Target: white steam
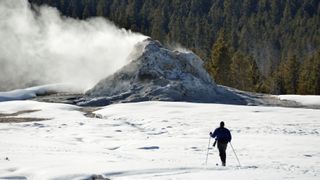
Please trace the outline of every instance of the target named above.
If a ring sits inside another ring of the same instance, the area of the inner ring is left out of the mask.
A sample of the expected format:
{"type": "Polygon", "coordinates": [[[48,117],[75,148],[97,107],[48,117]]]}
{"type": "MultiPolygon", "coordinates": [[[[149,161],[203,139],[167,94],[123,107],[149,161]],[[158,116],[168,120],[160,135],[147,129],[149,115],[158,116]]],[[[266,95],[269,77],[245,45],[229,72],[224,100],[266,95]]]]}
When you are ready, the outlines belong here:
{"type": "Polygon", "coordinates": [[[170,42],[172,43],[168,43],[167,42],[166,47],[172,50],[173,51],[177,51],[183,53],[192,53],[192,51],[184,47],[179,43],[175,42],[170,42]]]}
{"type": "Polygon", "coordinates": [[[0,0],[0,90],[10,89],[32,85],[46,84],[51,83],[72,83],[84,89],[91,87],[100,80],[113,73],[124,65],[128,63],[128,56],[133,49],[135,44],[146,38],[145,36],[121,29],[117,28],[114,24],[102,18],[94,18],[85,21],[62,17],[56,9],[48,7],[39,7],[36,13],[31,10],[30,6],[26,0],[0,0]]]}

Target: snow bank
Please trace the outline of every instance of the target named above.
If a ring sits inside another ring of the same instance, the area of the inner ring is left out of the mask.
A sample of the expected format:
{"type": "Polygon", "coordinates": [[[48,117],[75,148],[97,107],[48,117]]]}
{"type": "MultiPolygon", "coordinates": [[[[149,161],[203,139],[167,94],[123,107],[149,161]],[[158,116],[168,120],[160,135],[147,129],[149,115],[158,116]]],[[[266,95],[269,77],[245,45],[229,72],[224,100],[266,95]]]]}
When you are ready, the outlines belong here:
{"type": "MultiPolygon", "coordinates": [[[[45,103],[27,100],[28,101],[14,101],[0,102],[0,113],[5,114],[9,114],[27,110],[38,110],[35,112],[23,114],[25,115],[22,117],[32,117],[34,114],[36,118],[40,115],[49,119],[57,117],[58,118],[63,118],[66,113],[72,113],[73,110],[75,110],[79,109],[79,107],[71,105],[65,104],[45,103]]],[[[78,113],[81,114],[83,113],[78,113]]]]}
{"type": "Polygon", "coordinates": [[[320,108],[320,96],[310,95],[278,95],[279,99],[283,100],[287,100],[294,101],[304,106],[319,106],[320,108]]]}
{"type": "Polygon", "coordinates": [[[24,89],[20,89],[6,92],[0,92],[0,102],[3,101],[21,100],[25,100],[35,98],[36,96],[40,96],[54,93],[65,92],[79,92],[69,84],[51,84],[53,85],[48,85],[33,87],[24,89]]]}

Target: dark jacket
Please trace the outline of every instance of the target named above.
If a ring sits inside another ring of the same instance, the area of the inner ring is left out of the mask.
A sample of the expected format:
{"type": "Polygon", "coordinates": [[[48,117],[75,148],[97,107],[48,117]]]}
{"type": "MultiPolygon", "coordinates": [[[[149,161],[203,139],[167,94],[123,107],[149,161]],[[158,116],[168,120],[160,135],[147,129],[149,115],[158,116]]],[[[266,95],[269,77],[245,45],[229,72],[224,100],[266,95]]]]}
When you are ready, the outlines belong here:
{"type": "Polygon", "coordinates": [[[215,130],[213,134],[211,134],[212,139],[213,138],[217,138],[215,139],[219,142],[226,143],[230,142],[232,138],[231,135],[230,131],[226,128],[222,127],[220,127],[216,129],[215,130]]]}

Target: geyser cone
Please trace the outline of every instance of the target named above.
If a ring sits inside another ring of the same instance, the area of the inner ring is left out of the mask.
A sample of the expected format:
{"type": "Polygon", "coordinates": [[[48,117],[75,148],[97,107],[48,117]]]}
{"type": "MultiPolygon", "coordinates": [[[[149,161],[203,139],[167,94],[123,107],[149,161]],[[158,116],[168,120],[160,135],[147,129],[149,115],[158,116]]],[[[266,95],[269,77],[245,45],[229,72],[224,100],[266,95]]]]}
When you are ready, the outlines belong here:
{"type": "Polygon", "coordinates": [[[216,85],[214,81],[206,71],[202,60],[192,52],[185,52],[173,51],[165,48],[157,41],[149,39],[137,44],[134,51],[140,52],[141,55],[112,75],[101,81],[85,94],[94,99],[88,101],[91,105],[104,103],[121,102],[131,102],[156,100],[163,101],[170,101],[207,102],[213,102],[239,104],[245,104],[245,102],[238,96],[216,85]]]}

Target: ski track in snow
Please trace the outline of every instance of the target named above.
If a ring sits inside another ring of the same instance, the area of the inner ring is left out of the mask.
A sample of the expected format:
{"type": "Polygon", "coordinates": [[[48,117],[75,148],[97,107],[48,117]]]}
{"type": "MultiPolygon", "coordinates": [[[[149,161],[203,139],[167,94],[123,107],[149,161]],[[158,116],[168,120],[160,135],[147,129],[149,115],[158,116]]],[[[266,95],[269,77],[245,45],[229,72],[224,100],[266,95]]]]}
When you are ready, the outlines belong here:
{"type": "Polygon", "coordinates": [[[98,118],[89,118],[84,116],[79,107],[62,104],[53,104],[30,101],[13,101],[0,103],[0,114],[8,114],[26,110],[40,110],[18,115],[18,117],[26,117],[50,119],[45,121],[18,123],[0,123],[0,179],[85,179],[95,174],[112,179],[208,179],[216,178],[233,179],[318,179],[320,174],[320,125],[319,121],[320,110],[292,108],[224,105],[216,104],[204,104],[173,102],[148,102],[111,105],[95,112],[98,118]],[[227,167],[216,166],[219,161],[217,148],[210,149],[208,166],[204,166],[208,142],[208,135],[223,119],[234,137],[232,143],[242,164],[240,169],[230,145],[227,150],[227,167]]]}

